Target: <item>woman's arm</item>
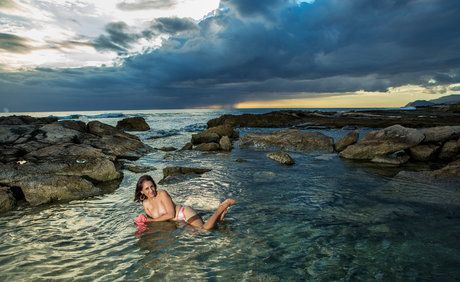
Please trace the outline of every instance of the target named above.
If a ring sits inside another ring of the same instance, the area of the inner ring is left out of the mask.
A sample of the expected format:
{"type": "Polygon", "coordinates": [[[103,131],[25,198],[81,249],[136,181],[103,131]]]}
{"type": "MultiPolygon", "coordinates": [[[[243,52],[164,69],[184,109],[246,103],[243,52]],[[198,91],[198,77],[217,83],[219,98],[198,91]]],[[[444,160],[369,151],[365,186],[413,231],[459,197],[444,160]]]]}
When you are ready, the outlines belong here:
{"type": "Polygon", "coordinates": [[[167,221],[175,218],[175,206],[170,196],[166,191],[162,190],[158,191],[158,195],[160,198],[161,203],[163,204],[166,210],[166,213],[156,218],[150,219],[149,218],[149,222],[167,221]]]}

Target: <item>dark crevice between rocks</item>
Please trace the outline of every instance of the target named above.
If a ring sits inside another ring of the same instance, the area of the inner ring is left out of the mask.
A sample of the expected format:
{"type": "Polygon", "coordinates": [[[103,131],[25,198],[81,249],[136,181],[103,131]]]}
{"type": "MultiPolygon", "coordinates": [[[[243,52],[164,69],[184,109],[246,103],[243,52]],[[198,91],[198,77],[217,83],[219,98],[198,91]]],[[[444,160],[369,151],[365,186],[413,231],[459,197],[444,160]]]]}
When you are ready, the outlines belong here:
{"type": "Polygon", "coordinates": [[[92,183],[93,185],[101,190],[101,194],[111,193],[115,191],[118,188],[122,181],[124,176],[122,172],[120,172],[120,177],[117,179],[112,180],[108,181],[98,181],[90,177],[85,175],[84,175],[80,177],[92,183]]]}
{"type": "Polygon", "coordinates": [[[9,188],[16,202],[16,205],[21,205],[27,203],[26,199],[21,187],[17,186],[13,186],[9,188]]]}

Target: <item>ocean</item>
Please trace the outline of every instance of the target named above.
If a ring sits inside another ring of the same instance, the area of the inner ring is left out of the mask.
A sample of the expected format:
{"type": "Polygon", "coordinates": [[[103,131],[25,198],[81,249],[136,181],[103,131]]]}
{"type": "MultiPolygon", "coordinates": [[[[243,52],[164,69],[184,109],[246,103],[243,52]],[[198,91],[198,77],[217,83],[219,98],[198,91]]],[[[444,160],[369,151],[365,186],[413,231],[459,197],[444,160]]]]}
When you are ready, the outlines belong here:
{"type": "MultiPolygon", "coordinates": [[[[156,151],[139,159],[137,163],[156,167],[149,174],[157,181],[162,178],[162,168],[173,165],[212,168],[210,172],[182,182],[160,185],[160,189],[167,190],[176,203],[191,205],[206,219],[223,199],[231,197],[239,202],[231,208],[224,222],[211,232],[204,232],[179,224],[164,222],[150,225],[149,230],[137,237],[133,219],[143,211],[141,205],[133,201],[136,181],[142,175],[126,171],[120,187],[113,193],[67,203],[19,208],[0,217],[0,281],[45,281],[54,280],[107,281],[162,280],[235,281],[454,281],[460,280],[460,209],[449,206],[432,205],[396,197],[385,197],[386,193],[401,190],[424,194],[439,188],[422,182],[397,180],[393,178],[399,169],[343,160],[335,154],[312,154],[290,153],[297,163],[292,167],[283,166],[266,158],[266,152],[240,147],[236,143],[231,153],[209,153],[193,151],[171,152],[156,151]]],[[[205,129],[208,120],[226,113],[264,113],[272,109],[230,110],[153,110],[41,113],[20,113],[35,116],[56,116],[61,119],[96,120],[112,125],[122,118],[133,116],[143,116],[152,129],[145,132],[135,132],[145,143],[155,148],[170,146],[180,148],[190,140],[192,134],[205,129]]],[[[346,129],[314,129],[336,139],[347,133],[346,129]]],[[[240,128],[240,136],[253,132],[268,132],[278,130],[273,128],[240,128]]],[[[361,136],[373,129],[363,127],[360,131],[361,136]]],[[[316,109],[321,110],[344,110],[340,109],[316,109]]]]}

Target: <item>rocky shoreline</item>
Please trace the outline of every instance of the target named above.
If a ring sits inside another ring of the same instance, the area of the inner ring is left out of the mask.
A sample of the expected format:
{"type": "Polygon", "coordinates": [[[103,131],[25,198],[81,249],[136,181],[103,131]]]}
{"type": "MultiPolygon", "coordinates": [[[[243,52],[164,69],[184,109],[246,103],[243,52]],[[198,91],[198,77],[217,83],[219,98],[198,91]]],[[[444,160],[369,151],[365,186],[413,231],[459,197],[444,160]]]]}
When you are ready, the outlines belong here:
{"type": "Polygon", "coordinates": [[[153,150],[138,139],[138,137],[111,126],[98,121],[84,122],[71,120],[59,121],[55,118],[34,118],[27,116],[8,116],[0,118],[0,211],[12,210],[17,204],[24,201],[33,206],[47,203],[67,201],[97,195],[114,190],[118,187],[123,177],[121,162],[125,160],[135,160],[153,150]]]}
{"type": "MultiPolygon", "coordinates": [[[[460,114],[447,112],[441,109],[425,109],[417,111],[310,112],[306,111],[279,111],[262,114],[225,115],[209,121],[207,130],[192,135],[191,141],[176,152],[191,150],[211,152],[230,152],[235,145],[245,148],[264,149],[267,158],[285,165],[295,165],[295,160],[287,152],[311,153],[317,152],[338,154],[341,158],[385,166],[403,166],[407,163],[437,163],[437,168],[431,171],[401,171],[395,178],[414,179],[423,179],[429,182],[446,181],[457,183],[460,178],[460,114]],[[344,128],[349,132],[337,141],[319,132],[306,132],[301,129],[344,128]],[[237,127],[267,127],[284,128],[270,133],[250,133],[240,138],[237,127]],[[357,129],[361,127],[376,128],[361,138],[357,129]]],[[[97,121],[87,122],[68,120],[59,121],[55,118],[34,118],[26,116],[8,116],[0,118],[0,213],[13,209],[22,201],[33,206],[43,204],[84,198],[112,191],[118,187],[123,177],[123,168],[138,173],[144,173],[156,168],[140,166],[131,162],[155,150],[141,141],[137,136],[124,132],[146,130],[150,128],[142,118],[129,118],[118,122],[117,128],[97,121]]],[[[179,181],[189,174],[198,175],[210,170],[205,168],[166,167],[163,171],[165,183],[179,181]]],[[[177,151],[172,146],[158,149],[167,152],[177,151]]]]}

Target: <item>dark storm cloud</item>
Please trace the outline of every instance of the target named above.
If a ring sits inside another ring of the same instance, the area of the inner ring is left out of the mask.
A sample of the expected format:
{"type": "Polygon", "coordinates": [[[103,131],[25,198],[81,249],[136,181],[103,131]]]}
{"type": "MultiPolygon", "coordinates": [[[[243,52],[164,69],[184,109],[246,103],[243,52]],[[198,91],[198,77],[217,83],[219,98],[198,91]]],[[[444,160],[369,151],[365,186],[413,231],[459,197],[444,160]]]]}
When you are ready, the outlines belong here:
{"type": "Polygon", "coordinates": [[[16,35],[5,33],[0,33],[0,50],[1,50],[14,53],[27,53],[34,49],[33,47],[29,45],[29,41],[25,38],[16,35]]]}
{"type": "MultiPolygon", "coordinates": [[[[388,88],[411,84],[433,87],[460,82],[460,27],[457,22],[460,11],[460,1],[454,0],[437,1],[393,0],[372,1],[362,0],[318,0],[310,4],[306,3],[298,5],[290,1],[252,1],[226,0],[215,14],[203,20],[193,29],[193,25],[184,22],[177,24],[175,19],[158,19],[149,31],[155,34],[161,32],[171,35],[160,48],[125,59],[121,68],[82,69],[75,75],[60,71],[51,74],[40,71],[27,74],[24,80],[35,85],[30,90],[45,101],[48,93],[44,87],[72,95],[75,106],[77,97],[83,101],[100,101],[104,97],[111,97],[110,101],[100,104],[91,102],[88,109],[97,105],[106,109],[130,107],[170,108],[202,106],[218,104],[227,105],[242,101],[328,95],[333,92],[344,93],[361,90],[374,91],[384,91],[388,88]]],[[[107,29],[107,34],[99,38],[99,45],[120,52],[125,50],[142,35],[130,33],[125,24],[119,24],[107,29]]],[[[20,95],[22,83],[11,86],[7,89],[20,95]]],[[[12,77],[3,79],[0,86],[11,81],[12,77]]],[[[57,93],[54,100],[61,99],[57,93]]]]}
{"type": "Polygon", "coordinates": [[[123,53],[127,51],[131,45],[133,43],[139,39],[139,35],[135,33],[130,32],[127,24],[123,22],[113,22],[106,25],[105,30],[108,35],[101,35],[95,39],[94,43],[94,47],[99,50],[108,50],[115,51],[119,53],[123,53]]]}
{"type": "Polygon", "coordinates": [[[137,0],[135,1],[123,1],[117,4],[117,7],[122,10],[130,11],[135,10],[156,9],[166,9],[174,7],[177,3],[177,1],[173,0],[137,0]]]}
{"type": "Polygon", "coordinates": [[[175,34],[186,31],[196,30],[197,26],[194,20],[193,19],[173,17],[171,18],[159,18],[152,22],[151,29],[152,29],[159,32],[160,33],[171,34],[175,34]]]}

